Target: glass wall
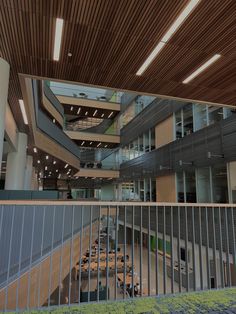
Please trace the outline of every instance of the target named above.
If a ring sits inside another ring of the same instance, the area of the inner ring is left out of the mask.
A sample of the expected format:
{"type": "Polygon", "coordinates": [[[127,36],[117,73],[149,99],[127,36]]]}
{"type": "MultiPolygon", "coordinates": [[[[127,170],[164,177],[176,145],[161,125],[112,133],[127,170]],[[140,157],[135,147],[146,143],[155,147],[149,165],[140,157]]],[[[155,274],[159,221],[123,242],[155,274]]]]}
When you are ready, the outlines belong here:
{"type": "Polygon", "coordinates": [[[174,114],[175,128],[175,139],[179,139],[190,134],[210,125],[218,122],[232,115],[232,112],[230,108],[223,107],[219,107],[201,104],[188,104],[174,114]]]}
{"type": "Polygon", "coordinates": [[[155,202],[156,200],[156,181],[150,178],[145,178],[143,179],[134,181],[126,183],[122,183],[122,200],[125,201],[132,200],[148,202],[150,201],[155,202]]]}
{"type": "Polygon", "coordinates": [[[122,154],[121,152],[122,158],[122,162],[124,162],[128,160],[131,160],[155,149],[155,128],[151,128],[153,129],[150,129],[133,141],[128,145],[122,148],[122,154]]]}

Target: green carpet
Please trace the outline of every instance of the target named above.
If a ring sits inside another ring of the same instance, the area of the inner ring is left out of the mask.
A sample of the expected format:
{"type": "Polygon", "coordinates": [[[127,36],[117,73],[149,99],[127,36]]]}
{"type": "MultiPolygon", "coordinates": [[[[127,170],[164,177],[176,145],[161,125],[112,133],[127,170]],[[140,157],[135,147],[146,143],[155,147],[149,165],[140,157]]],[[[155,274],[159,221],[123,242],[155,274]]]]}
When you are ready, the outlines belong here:
{"type": "Polygon", "coordinates": [[[51,310],[39,311],[35,311],[23,312],[26,313],[36,314],[44,312],[46,313],[61,314],[76,313],[80,314],[97,313],[141,313],[181,313],[185,314],[187,313],[191,314],[196,313],[228,313],[226,314],[234,313],[236,314],[236,288],[230,288],[231,289],[205,291],[164,296],[156,297],[150,297],[138,298],[128,301],[106,302],[88,304],[77,306],[54,308],[49,309],[51,310]]]}

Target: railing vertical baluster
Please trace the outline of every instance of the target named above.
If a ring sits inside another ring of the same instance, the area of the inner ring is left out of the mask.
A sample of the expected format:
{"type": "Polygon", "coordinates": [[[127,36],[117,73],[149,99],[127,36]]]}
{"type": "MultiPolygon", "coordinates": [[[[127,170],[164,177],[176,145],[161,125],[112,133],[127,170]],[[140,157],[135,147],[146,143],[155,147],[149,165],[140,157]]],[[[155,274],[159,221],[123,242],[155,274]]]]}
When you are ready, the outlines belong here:
{"type": "Polygon", "coordinates": [[[227,273],[227,284],[230,288],[231,286],[231,276],[230,265],[230,261],[229,244],[229,238],[228,221],[228,211],[226,207],[224,208],[225,218],[225,231],[226,247],[226,257],[227,273]]]}
{"type": "Polygon", "coordinates": [[[179,290],[180,294],[182,290],[182,285],[181,268],[181,260],[180,243],[180,211],[181,209],[179,205],[178,207],[178,236],[177,241],[178,257],[178,276],[179,290]]]}
{"type": "Polygon", "coordinates": [[[150,297],[151,291],[151,276],[150,272],[151,264],[150,266],[151,261],[150,252],[150,206],[148,206],[148,294],[150,297]]]}
{"type": "Polygon", "coordinates": [[[12,218],[11,223],[10,236],[9,249],[8,258],[7,275],[6,283],[5,298],[5,311],[7,311],[8,297],[8,288],[10,272],[11,253],[12,247],[13,228],[15,217],[15,206],[13,206],[12,218]]]}
{"type": "Polygon", "coordinates": [[[132,297],[134,297],[134,240],[135,242],[134,237],[134,206],[132,206],[132,249],[131,254],[132,252],[131,256],[132,254],[132,297]]]}
{"type": "Polygon", "coordinates": [[[199,205],[198,210],[198,218],[199,234],[199,257],[200,273],[200,287],[202,291],[203,289],[203,269],[202,265],[203,261],[202,260],[202,229],[201,208],[199,205]]]}
{"type": "MultiPolygon", "coordinates": [[[[45,205],[43,208],[43,214],[42,229],[41,242],[40,253],[40,257],[39,272],[38,289],[38,300],[37,304],[38,308],[40,307],[40,303],[41,303],[40,299],[41,287],[41,280],[42,266],[43,250],[44,240],[44,236],[45,220],[45,212],[46,214],[45,205]]],[[[19,281],[19,276],[18,279],[19,281]]]]}
{"type": "Polygon", "coordinates": [[[211,288],[210,281],[210,269],[209,252],[209,235],[208,218],[208,207],[205,207],[205,214],[206,230],[206,257],[207,273],[207,286],[209,290],[211,288]]]}
{"type": "Polygon", "coordinates": [[[55,205],[53,208],[53,215],[52,232],[51,244],[50,259],[50,263],[49,261],[50,265],[49,276],[48,295],[48,307],[50,306],[50,302],[51,288],[51,283],[52,267],[52,262],[53,248],[54,238],[55,222],[55,205]]]}
{"type": "Polygon", "coordinates": [[[156,217],[155,235],[156,239],[155,244],[155,260],[156,276],[156,295],[160,294],[159,293],[159,281],[158,277],[159,265],[158,266],[159,261],[158,246],[158,209],[159,209],[157,205],[155,208],[156,210],[155,215],[156,215],[155,219],[156,217]]]}
{"type": "Polygon", "coordinates": [[[90,220],[89,237],[89,257],[88,274],[88,302],[90,302],[90,298],[91,284],[91,253],[92,237],[92,205],[90,205],[90,220]]]}
{"type": "Polygon", "coordinates": [[[195,225],[194,208],[192,205],[191,209],[192,213],[191,212],[192,220],[192,250],[193,267],[193,290],[196,291],[196,263],[195,258],[196,260],[195,253],[195,225]]]}
{"type": "Polygon", "coordinates": [[[140,207],[140,294],[142,297],[143,293],[143,287],[142,270],[142,253],[143,237],[142,233],[143,225],[143,216],[142,214],[143,210],[141,205],[140,207]]]}
{"type": "Polygon", "coordinates": [[[79,305],[81,301],[81,290],[82,292],[81,285],[81,269],[82,261],[83,245],[83,227],[84,211],[84,207],[82,204],[81,209],[81,217],[80,234],[80,243],[79,260],[79,272],[78,289],[78,301],[79,305]]]}
{"type": "Polygon", "coordinates": [[[101,206],[99,206],[99,212],[98,229],[98,248],[97,265],[97,302],[99,302],[99,292],[100,286],[99,288],[100,274],[100,236],[101,232],[100,228],[101,222],[101,206]]]}
{"type": "Polygon", "coordinates": [[[19,262],[18,269],[17,280],[16,297],[16,311],[18,311],[19,297],[19,289],[20,281],[21,263],[22,254],[23,236],[24,231],[25,217],[25,205],[23,208],[22,218],[22,222],[20,238],[20,244],[19,255],[18,264],[19,262]]]}
{"type": "Polygon", "coordinates": [[[166,209],[164,205],[163,210],[163,293],[166,294],[166,209]]]}
{"type": "Polygon", "coordinates": [[[61,303],[61,288],[62,284],[61,282],[62,278],[61,274],[62,270],[62,266],[63,262],[62,258],[63,252],[64,240],[64,236],[65,220],[65,206],[64,204],[63,211],[62,228],[61,238],[61,242],[60,257],[60,265],[59,270],[60,268],[59,275],[59,288],[58,301],[58,305],[62,304],[61,303]]]}
{"type": "Polygon", "coordinates": [[[186,280],[186,287],[187,293],[189,290],[189,275],[188,258],[188,213],[186,205],[184,208],[185,220],[184,218],[185,222],[185,264],[186,280]]]}
{"type": "Polygon", "coordinates": [[[171,254],[171,293],[174,293],[174,255],[173,257],[174,252],[173,247],[174,249],[173,238],[173,206],[171,206],[170,209],[170,238],[171,254]]]}
{"type": "Polygon", "coordinates": [[[123,294],[123,298],[126,298],[126,240],[127,242],[126,235],[126,214],[127,216],[126,210],[126,206],[124,206],[124,276],[123,274],[124,280],[124,285],[123,294]]]}
{"type": "Polygon", "coordinates": [[[71,287],[72,283],[71,278],[72,272],[71,274],[72,268],[72,267],[74,256],[74,217],[75,209],[73,204],[72,209],[72,214],[71,229],[71,233],[70,250],[70,261],[69,278],[69,288],[68,303],[70,306],[71,302],[71,287]]]}
{"type": "Polygon", "coordinates": [[[232,240],[231,238],[232,247],[233,263],[234,268],[236,268],[236,236],[235,231],[234,218],[233,207],[231,207],[230,210],[231,216],[230,214],[232,225],[232,240]]]}
{"type": "Polygon", "coordinates": [[[225,287],[224,276],[224,263],[223,259],[222,244],[222,232],[221,215],[221,211],[219,206],[218,208],[218,217],[219,221],[218,219],[219,225],[218,223],[219,227],[219,250],[220,264],[220,268],[221,284],[221,288],[223,288],[225,287]]]}
{"type": "Polygon", "coordinates": [[[34,235],[35,219],[35,205],[33,208],[33,220],[32,227],[31,240],[30,257],[30,261],[28,273],[28,280],[27,297],[27,309],[30,309],[30,293],[31,277],[32,262],[33,248],[33,241],[34,235]]]}
{"type": "Polygon", "coordinates": [[[109,224],[110,212],[110,204],[107,209],[107,238],[106,255],[106,300],[110,299],[109,298],[109,228],[110,222],[109,224]]]}
{"type": "Polygon", "coordinates": [[[117,257],[118,241],[118,207],[116,204],[116,213],[115,230],[115,300],[117,300],[117,286],[118,282],[117,277],[118,273],[117,275],[117,257]]]}
{"type": "Polygon", "coordinates": [[[214,276],[215,282],[215,288],[218,288],[218,282],[217,273],[216,256],[216,238],[215,221],[215,209],[216,208],[212,207],[212,218],[213,234],[213,252],[214,268],[214,274],[215,278],[214,276]]]}

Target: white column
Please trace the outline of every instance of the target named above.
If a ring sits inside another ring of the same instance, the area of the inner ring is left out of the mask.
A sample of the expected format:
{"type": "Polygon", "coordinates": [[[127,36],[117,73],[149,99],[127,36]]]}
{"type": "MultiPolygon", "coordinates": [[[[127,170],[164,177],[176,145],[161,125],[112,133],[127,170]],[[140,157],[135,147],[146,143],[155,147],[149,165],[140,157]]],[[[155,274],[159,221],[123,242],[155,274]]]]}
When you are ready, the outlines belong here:
{"type": "Polygon", "coordinates": [[[32,176],[35,175],[32,171],[33,159],[33,157],[29,155],[28,155],[26,159],[25,177],[24,180],[24,190],[31,190],[31,188],[32,176]]]}
{"type": "Polygon", "coordinates": [[[0,173],[1,171],[1,165],[3,149],[4,136],[5,124],[5,116],[6,108],[8,93],[9,75],[10,67],[9,65],[4,59],[0,58],[0,173]]]}
{"type": "Polygon", "coordinates": [[[5,189],[8,190],[23,190],[24,188],[25,169],[26,165],[26,156],[27,138],[27,134],[22,133],[18,133],[18,137],[17,150],[16,152],[12,152],[8,154],[7,161],[6,175],[5,184],[5,189]]]}
{"type": "Polygon", "coordinates": [[[38,190],[39,188],[38,180],[36,170],[35,172],[35,167],[32,168],[31,184],[31,190],[38,190]]]}

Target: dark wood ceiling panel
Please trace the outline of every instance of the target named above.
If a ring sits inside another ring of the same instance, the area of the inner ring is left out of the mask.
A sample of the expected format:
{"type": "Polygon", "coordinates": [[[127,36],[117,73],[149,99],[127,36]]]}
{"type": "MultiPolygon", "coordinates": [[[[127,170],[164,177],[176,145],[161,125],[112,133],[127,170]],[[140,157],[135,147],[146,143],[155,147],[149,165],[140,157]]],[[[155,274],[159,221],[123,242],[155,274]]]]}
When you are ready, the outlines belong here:
{"type": "Polygon", "coordinates": [[[235,105],[236,79],[236,0],[202,0],[192,13],[173,36],[148,69],[139,78],[135,74],[144,61],[189,1],[187,0],[63,0],[0,0],[0,56],[7,60],[11,66],[9,93],[9,101],[15,117],[21,130],[25,129],[18,104],[18,99],[22,97],[17,73],[21,73],[102,86],[135,91],[139,93],[145,92],[204,101],[235,105]],[[63,37],[59,62],[53,61],[53,53],[55,24],[56,16],[64,19],[63,37]],[[183,80],[197,68],[216,53],[222,54],[222,58],[195,79],[188,84],[182,84],[183,80]],[[68,52],[72,53],[72,57],[68,57],[68,52]]]}

